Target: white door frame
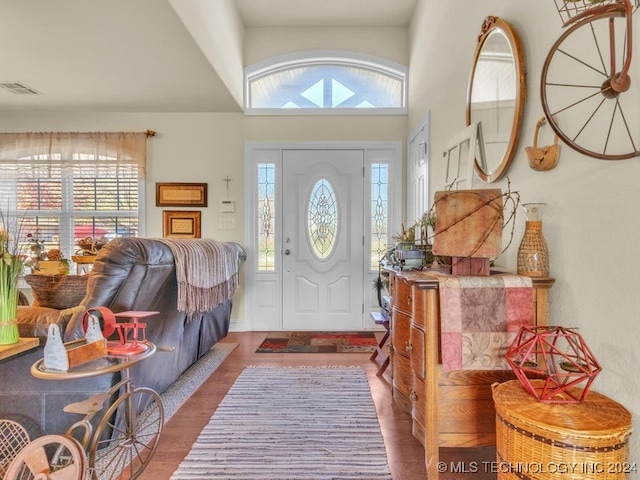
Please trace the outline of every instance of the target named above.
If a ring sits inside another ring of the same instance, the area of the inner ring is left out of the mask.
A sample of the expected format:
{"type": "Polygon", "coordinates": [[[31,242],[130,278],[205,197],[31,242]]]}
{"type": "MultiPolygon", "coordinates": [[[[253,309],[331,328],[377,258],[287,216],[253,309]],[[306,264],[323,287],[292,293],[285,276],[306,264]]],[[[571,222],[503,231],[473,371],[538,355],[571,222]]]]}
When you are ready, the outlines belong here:
{"type": "MultiPolygon", "coordinates": [[[[402,207],[402,142],[245,142],[245,200],[245,247],[247,251],[247,260],[243,267],[244,275],[244,289],[246,318],[234,323],[234,330],[243,331],[282,331],[282,279],[281,256],[282,234],[280,220],[276,219],[275,233],[276,258],[274,271],[258,271],[257,258],[257,165],[263,163],[271,163],[275,165],[275,176],[276,188],[275,192],[276,212],[280,212],[282,151],[289,149],[309,149],[320,150],[343,149],[359,149],[364,151],[365,165],[365,239],[369,233],[371,213],[370,188],[371,183],[370,168],[372,164],[384,162],[389,164],[389,174],[388,227],[390,237],[400,230],[402,207]]],[[[366,261],[362,272],[365,284],[365,294],[368,298],[363,299],[363,308],[362,329],[378,329],[370,316],[370,312],[378,309],[376,292],[372,284],[378,272],[370,270],[369,262],[366,261]],[[372,285],[370,289],[366,287],[367,284],[372,285]]],[[[365,242],[365,258],[370,258],[368,242],[365,242]]]]}
{"type": "Polygon", "coordinates": [[[419,221],[424,212],[428,211],[430,207],[429,184],[430,142],[430,115],[429,111],[426,115],[409,136],[407,140],[407,160],[406,165],[407,177],[406,198],[407,212],[406,217],[407,225],[411,225],[415,222],[419,221]]]}

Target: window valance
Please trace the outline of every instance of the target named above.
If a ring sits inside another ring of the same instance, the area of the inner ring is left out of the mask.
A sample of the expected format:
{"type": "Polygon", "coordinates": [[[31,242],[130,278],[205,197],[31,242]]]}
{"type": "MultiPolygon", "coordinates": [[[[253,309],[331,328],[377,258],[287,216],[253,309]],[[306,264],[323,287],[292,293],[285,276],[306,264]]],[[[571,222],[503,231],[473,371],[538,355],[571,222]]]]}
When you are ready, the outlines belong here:
{"type": "Polygon", "coordinates": [[[11,164],[22,159],[33,161],[52,161],[56,163],[71,163],[76,164],[86,161],[92,164],[98,162],[135,164],[143,174],[146,167],[147,138],[150,132],[29,132],[25,133],[0,133],[0,164],[11,164]]]}

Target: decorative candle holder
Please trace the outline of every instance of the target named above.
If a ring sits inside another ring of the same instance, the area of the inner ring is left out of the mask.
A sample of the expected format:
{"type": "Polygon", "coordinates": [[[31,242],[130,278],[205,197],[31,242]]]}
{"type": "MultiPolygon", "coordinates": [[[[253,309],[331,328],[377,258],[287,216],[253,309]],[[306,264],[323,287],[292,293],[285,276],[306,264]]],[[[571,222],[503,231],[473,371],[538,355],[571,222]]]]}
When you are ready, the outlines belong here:
{"type": "Polygon", "coordinates": [[[513,343],[507,352],[505,357],[511,368],[524,388],[539,401],[546,403],[577,403],[583,401],[596,377],[601,372],[601,367],[581,336],[575,331],[561,327],[522,327],[513,343]]]}

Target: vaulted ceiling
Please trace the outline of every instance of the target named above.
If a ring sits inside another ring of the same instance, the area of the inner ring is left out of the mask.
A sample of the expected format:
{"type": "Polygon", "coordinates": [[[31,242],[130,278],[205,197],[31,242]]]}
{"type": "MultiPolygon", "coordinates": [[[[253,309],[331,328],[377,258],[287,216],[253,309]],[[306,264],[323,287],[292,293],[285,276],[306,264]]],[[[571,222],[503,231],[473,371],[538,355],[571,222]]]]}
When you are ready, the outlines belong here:
{"type": "Polygon", "coordinates": [[[243,28],[266,27],[327,27],[405,27],[409,25],[417,0],[100,0],[0,0],[0,84],[15,83],[33,90],[39,94],[17,94],[0,87],[0,111],[47,111],[190,112],[239,112],[242,107],[220,76],[220,66],[204,53],[189,25],[177,13],[199,3],[226,1],[238,16],[243,28]]]}

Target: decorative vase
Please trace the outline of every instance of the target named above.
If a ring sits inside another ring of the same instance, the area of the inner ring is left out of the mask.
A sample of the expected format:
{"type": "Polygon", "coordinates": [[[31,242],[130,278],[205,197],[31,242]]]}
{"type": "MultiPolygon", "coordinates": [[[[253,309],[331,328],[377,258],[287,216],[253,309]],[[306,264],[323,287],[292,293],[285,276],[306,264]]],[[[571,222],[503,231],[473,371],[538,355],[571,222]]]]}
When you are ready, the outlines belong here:
{"type": "MultiPolygon", "coordinates": [[[[4,296],[0,298],[0,345],[8,345],[17,343],[19,340],[19,332],[16,317],[19,294],[19,290],[15,287],[4,291],[4,296]]],[[[0,292],[4,289],[0,288],[0,292]]]]}
{"type": "Polygon", "coordinates": [[[526,219],[525,232],[519,247],[517,259],[517,274],[532,277],[549,277],[549,259],[548,248],[542,232],[542,216],[546,203],[527,203],[522,205],[525,211],[526,219]]]}
{"type": "Polygon", "coordinates": [[[9,345],[17,343],[19,340],[19,333],[18,329],[17,320],[13,319],[9,320],[0,321],[0,345],[9,345]]]}

